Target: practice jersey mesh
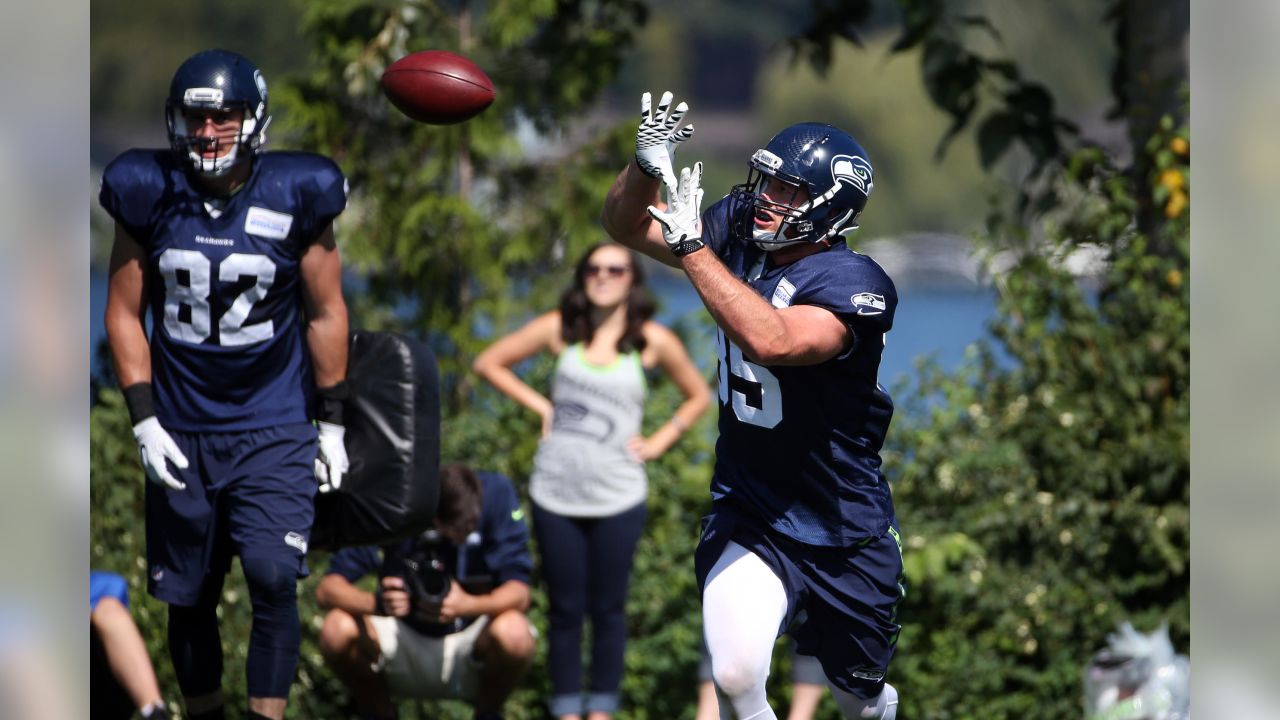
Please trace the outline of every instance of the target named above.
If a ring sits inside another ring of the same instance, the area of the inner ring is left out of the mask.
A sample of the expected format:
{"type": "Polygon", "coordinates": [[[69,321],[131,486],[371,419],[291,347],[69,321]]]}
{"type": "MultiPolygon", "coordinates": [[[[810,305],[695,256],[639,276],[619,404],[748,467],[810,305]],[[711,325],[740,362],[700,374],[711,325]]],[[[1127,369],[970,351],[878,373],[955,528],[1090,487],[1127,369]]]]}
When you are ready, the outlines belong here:
{"type": "Polygon", "coordinates": [[[99,199],[103,207],[146,251],[145,274],[152,322],[151,343],[152,371],[157,417],[164,426],[183,431],[246,430],[308,420],[313,383],[307,346],[299,262],[309,246],[346,206],[345,178],[334,163],[321,155],[278,151],[258,155],[247,183],[221,204],[192,185],[185,163],[168,150],[131,150],[118,157],[105,169],[99,199]]]}
{"type": "Polygon", "coordinates": [[[885,533],[893,516],[893,504],[879,454],[893,413],[892,400],[876,379],[886,334],[891,329],[898,298],[892,281],[874,261],[849,249],[843,242],[782,267],[768,267],[765,253],[732,231],[736,202],[727,197],[704,212],[704,238],[731,271],[777,308],[807,304],[830,310],[853,330],[854,342],[848,352],[813,366],[764,366],[754,362],[720,332],[717,337],[720,406],[716,464],[711,489],[714,503],[729,502],[750,518],[800,542],[824,546],[851,545],[885,533]]]}

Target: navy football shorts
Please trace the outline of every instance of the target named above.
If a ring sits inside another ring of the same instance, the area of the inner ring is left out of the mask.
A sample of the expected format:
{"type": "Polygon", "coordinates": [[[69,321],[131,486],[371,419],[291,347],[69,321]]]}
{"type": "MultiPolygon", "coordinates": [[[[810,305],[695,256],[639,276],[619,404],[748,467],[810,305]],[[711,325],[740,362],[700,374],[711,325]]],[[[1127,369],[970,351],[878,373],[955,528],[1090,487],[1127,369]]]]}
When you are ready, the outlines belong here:
{"type": "Polygon", "coordinates": [[[297,423],[247,431],[224,433],[169,433],[190,463],[186,470],[171,469],[187,486],[181,492],[156,483],[146,482],[146,529],[149,593],[161,601],[183,607],[197,604],[206,577],[220,584],[234,554],[273,558],[297,568],[299,578],[308,575],[305,554],[314,515],[314,497],[317,487],[314,465],[317,453],[317,430],[309,423],[297,423]]]}
{"type": "Polygon", "coordinates": [[[785,633],[802,610],[808,615],[804,622],[790,629],[798,654],[816,657],[831,684],[864,699],[880,694],[899,634],[897,612],[905,593],[901,550],[896,520],[884,535],[852,548],[814,546],[803,544],[757,524],[727,506],[717,506],[703,521],[703,533],[694,559],[699,587],[704,589],[708,575],[730,540],[759,556],[782,582],[787,596],[787,612],[777,632],[785,633]]]}

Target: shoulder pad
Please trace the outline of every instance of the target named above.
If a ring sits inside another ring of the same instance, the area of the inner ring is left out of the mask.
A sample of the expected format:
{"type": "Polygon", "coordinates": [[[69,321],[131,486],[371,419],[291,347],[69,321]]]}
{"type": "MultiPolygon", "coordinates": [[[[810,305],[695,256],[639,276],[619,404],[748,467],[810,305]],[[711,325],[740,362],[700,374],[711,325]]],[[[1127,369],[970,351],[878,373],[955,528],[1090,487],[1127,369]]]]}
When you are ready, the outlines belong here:
{"type": "Polygon", "coordinates": [[[99,194],[99,204],[138,241],[143,243],[147,242],[151,234],[151,225],[156,206],[164,196],[174,173],[181,175],[182,171],[173,160],[172,151],[155,149],[133,149],[120,154],[104,169],[99,194]]]}

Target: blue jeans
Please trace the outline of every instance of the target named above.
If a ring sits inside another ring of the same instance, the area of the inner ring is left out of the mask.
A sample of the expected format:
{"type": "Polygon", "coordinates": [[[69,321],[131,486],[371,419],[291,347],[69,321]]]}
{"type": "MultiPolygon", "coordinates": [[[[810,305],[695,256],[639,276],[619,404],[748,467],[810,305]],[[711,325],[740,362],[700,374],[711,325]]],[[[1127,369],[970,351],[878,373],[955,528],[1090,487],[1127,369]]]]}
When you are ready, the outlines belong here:
{"type": "Polygon", "coordinates": [[[613,516],[584,518],[559,515],[533,505],[533,525],[547,585],[550,608],[549,659],[552,688],[550,711],[555,716],[595,711],[614,713],[618,708],[626,639],[625,606],[634,552],[644,527],[647,508],[643,503],[613,516]],[[590,614],[592,626],[591,672],[587,699],[582,699],[582,638],[585,615],[590,614]]]}

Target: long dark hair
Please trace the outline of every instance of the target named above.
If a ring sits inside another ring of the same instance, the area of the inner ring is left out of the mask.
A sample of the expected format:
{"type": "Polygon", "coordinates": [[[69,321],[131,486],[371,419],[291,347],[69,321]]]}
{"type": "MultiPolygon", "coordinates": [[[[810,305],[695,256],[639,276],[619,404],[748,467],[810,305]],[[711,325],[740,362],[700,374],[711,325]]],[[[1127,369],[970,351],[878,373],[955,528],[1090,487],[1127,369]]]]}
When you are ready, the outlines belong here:
{"type": "MultiPolygon", "coordinates": [[[[598,249],[608,246],[623,247],[613,242],[601,242],[590,247],[580,258],[575,269],[572,285],[562,294],[559,307],[561,315],[561,337],[566,344],[589,343],[597,328],[591,313],[592,305],[585,292],[586,269],[590,259],[598,249]]],[[[617,344],[618,352],[623,353],[642,350],[647,346],[642,330],[644,323],[655,315],[655,303],[645,283],[645,274],[634,252],[628,251],[631,274],[631,286],[625,302],[627,307],[625,329],[617,344]]]]}

